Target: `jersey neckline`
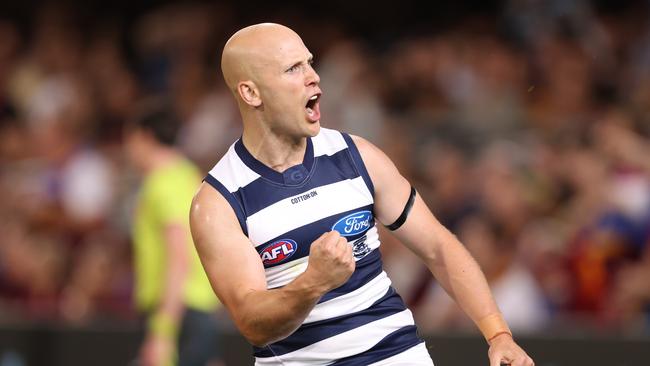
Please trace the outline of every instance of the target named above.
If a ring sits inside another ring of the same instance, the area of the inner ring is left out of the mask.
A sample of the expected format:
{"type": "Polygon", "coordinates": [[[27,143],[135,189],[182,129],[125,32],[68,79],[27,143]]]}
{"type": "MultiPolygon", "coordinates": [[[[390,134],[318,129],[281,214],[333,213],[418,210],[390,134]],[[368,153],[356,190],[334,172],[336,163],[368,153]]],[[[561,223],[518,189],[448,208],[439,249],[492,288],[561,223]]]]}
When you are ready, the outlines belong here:
{"type": "Polygon", "coordinates": [[[241,136],[235,143],[235,151],[246,166],[264,178],[279,184],[294,186],[304,183],[310,174],[313,166],[314,158],[314,152],[312,138],[308,137],[305,151],[302,163],[288,168],[282,172],[275,171],[258,160],[249,152],[243,143],[241,136]]]}

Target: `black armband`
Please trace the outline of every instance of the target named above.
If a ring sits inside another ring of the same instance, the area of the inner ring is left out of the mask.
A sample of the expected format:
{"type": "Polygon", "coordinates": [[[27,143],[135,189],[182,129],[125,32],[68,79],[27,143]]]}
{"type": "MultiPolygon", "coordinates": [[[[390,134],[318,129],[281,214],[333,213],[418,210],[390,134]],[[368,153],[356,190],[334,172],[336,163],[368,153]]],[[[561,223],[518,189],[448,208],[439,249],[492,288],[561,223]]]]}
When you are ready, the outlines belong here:
{"type": "Polygon", "coordinates": [[[386,228],[392,231],[396,230],[402,226],[406,220],[411,210],[415,200],[416,192],[415,188],[412,185],[409,197],[401,214],[392,224],[386,226],[386,228]]]}

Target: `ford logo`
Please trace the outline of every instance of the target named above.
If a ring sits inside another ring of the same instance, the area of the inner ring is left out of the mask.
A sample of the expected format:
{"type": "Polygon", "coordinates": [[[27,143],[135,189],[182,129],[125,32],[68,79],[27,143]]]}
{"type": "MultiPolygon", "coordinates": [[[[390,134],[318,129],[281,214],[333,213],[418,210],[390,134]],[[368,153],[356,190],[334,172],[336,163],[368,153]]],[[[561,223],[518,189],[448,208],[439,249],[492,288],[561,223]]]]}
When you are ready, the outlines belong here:
{"type": "Polygon", "coordinates": [[[353,236],[364,232],[370,228],[370,223],[373,218],[372,212],[368,211],[360,211],[348,215],[344,217],[339,220],[332,226],[332,230],[336,230],[343,236],[353,236]]]}

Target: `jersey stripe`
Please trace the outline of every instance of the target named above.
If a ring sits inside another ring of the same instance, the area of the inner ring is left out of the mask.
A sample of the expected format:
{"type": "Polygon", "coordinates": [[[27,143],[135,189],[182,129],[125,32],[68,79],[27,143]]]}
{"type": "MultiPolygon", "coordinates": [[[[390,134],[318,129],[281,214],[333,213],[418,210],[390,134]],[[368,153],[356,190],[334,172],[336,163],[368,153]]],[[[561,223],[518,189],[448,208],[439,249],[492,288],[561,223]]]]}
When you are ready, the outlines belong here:
{"type": "Polygon", "coordinates": [[[313,309],[303,323],[306,324],[357,312],[368,308],[382,299],[387,294],[386,288],[390,286],[391,282],[386,273],[382,271],[370,281],[353,291],[318,304],[313,309]]]}
{"type": "Polygon", "coordinates": [[[424,342],[422,342],[400,353],[372,363],[370,364],[364,364],[364,366],[394,366],[398,365],[409,366],[434,366],[428,351],[424,342]]]}
{"type": "Polygon", "coordinates": [[[389,334],[408,325],[413,325],[412,313],[408,310],[404,310],[343,332],[292,352],[281,355],[276,353],[273,357],[256,357],[256,365],[278,365],[278,360],[285,366],[325,365],[337,360],[364,352],[371,348],[389,334]]]}
{"type": "Polygon", "coordinates": [[[372,195],[374,196],[374,186],[364,163],[360,153],[357,147],[354,143],[349,134],[342,133],[343,136],[349,147],[349,150],[353,159],[353,162],[360,173],[362,175],[365,182],[372,195]]]}
{"type": "Polygon", "coordinates": [[[357,312],[349,313],[336,317],[303,325],[296,331],[288,337],[270,346],[258,350],[255,355],[259,357],[274,355],[279,355],[295,351],[309,345],[351,330],[373,322],[380,318],[384,318],[398,313],[404,310],[404,305],[402,300],[391,287],[389,290],[372,306],[357,312]],[[336,327],[327,327],[327,323],[336,324],[336,327]]]}
{"type": "Polygon", "coordinates": [[[381,315],[379,318],[396,314],[404,310],[402,300],[392,288],[389,288],[373,307],[369,307],[360,311],[345,314],[316,322],[305,324],[288,337],[270,346],[264,348],[260,348],[255,352],[255,356],[261,356],[280,355],[291,352],[309,345],[359,327],[377,320],[377,315],[381,315]]]}
{"type": "Polygon", "coordinates": [[[306,270],[308,263],[309,256],[304,256],[295,260],[272,267],[266,269],[265,271],[267,283],[267,288],[270,289],[282,287],[292,281],[306,270]]]}
{"type": "Polygon", "coordinates": [[[360,354],[341,359],[330,365],[334,366],[349,366],[368,365],[395,355],[405,351],[423,342],[417,335],[415,325],[411,326],[406,326],[395,331],[384,338],[370,349],[360,354]]]}
{"type": "Polygon", "coordinates": [[[321,156],[316,158],[315,169],[311,172],[311,176],[303,184],[296,186],[288,186],[280,189],[274,184],[269,184],[269,181],[264,179],[257,179],[246,186],[239,189],[236,193],[245,205],[245,211],[247,216],[251,216],[270,205],[276,202],[289,198],[295,198],[299,201],[295,204],[302,204],[301,196],[310,192],[321,186],[327,185],[341,181],[343,179],[353,179],[360,176],[355,169],[354,165],[349,161],[349,152],[345,150],[337,153],[331,156],[321,156]],[[249,199],[249,197],[254,197],[254,199],[249,199]]]}
{"type": "Polygon", "coordinates": [[[364,183],[363,179],[359,177],[351,180],[346,180],[324,186],[318,187],[318,196],[305,201],[298,205],[293,205],[288,198],[275,203],[252,215],[247,218],[247,225],[249,229],[249,239],[257,246],[283,233],[309,224],[318,220],[323,217],[331,216],[338,213],[355,209],[355,208],[372,204],[373,200],[364,183]],[[324,205],[322,201],[329,197],[336,196],[341,198],[334,201],[329,201],[324,205]],[[285,214],[291,211],[291,219],[286,219],[285,214]]]}
{"type": "Polygon", "coordinates": [[[352,275],[345,284],[338,288],[332,290],[324,295],[319,302],[325,302],[337,297],[344,295],[361,287],[383,272],[381,258],[379,250],[373,250],[360,260],[357,261],[355,270],[352,275]]]}
{"type": "MultiPolygon", "coordinates": [[[[307,226],[301,226],[293,230],[281,234],[267,241],[256,246],[257,253],[261,254],[268,245],[280,240],[291,238],[302,238],[298,243],[297,251],[290,259],[295,260],[309,255],[310,244],[318,238],[323,233],[330,231],[339,218],[348,214],[359,211],[355,209],[333,215],[311,223],[307,226]]],[[[367,231],[346,237],[347,240],[353,242],[365,236],[367,245],[370,250],[379,247],[378,235],[374,220],[369,222],[369,227],[367,231]]],[[[271,268],[280,265],[278,262],[271,264],[265,264],[265,268],[271,268]]],[[[363,208],[373,208],[369,204],[363,208]]]]}
{"type": "Polygon", "coordinates": [[[230,192],[234,192],[240,188],[246,186],[260,177],[260,175],[256,173],[245,165],[238,155],[234,152],[234,143],[229,149],[223,159],[222,158],[208,174],[219,180],[226,188],[230,192]]]}
{"type": "Polygon", "coordinates": [[[314,144],[314,156],[318,157],[322,155],[333,155],[340,151],[348,148],[348,144],[344,138],[342,133],[339,133],[332,130],[324,129],[320,130],[324,133],[320,133],[315,137],[313,138],[314,144]]]}
{"type": "MultiPolygon", "coordinates": [[[[323,302],[351,291],[355,290],[374,278],[382,271],[382,264],[380,252],[376,250],[379,246],[378,240],[371,238],[377,235],[376,227],[372,227],[368,232],[369,233],[367,241],[371,243],[368,247],[370,251],[367,255],[357,261],[355,271],[345,284],[338,288],[331,291],[323,296],[319,302],[323,302]]],[[[298,245],[298,253],[293,255],[291,261],[284,263],[274,265],[266,266],[265,271],[267,282],[267,287],[269,289],[282,287],[293,280],[307,269],[307,265],[309,248],[305,245],[298,245]]],[[[286,237],[292,237],[292,234],[287,234],[286,237]]],[[[265,246],[260,246],[257,248],[262,248],[265,246]]]]}

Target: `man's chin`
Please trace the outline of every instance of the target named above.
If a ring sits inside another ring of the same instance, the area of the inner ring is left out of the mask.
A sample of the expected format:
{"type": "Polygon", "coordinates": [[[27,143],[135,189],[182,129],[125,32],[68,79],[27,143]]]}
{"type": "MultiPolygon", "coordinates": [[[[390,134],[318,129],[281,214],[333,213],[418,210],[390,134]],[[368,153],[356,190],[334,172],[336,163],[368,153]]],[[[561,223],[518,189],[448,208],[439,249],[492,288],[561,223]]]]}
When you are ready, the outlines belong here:
{"type": "Polygon", "coordinates": [[[316,122],[311,122],[309,126],[308,125],[307,133],[309,137],[315,137],[320,131],[320,121],[314,121],[316,122]]]}

